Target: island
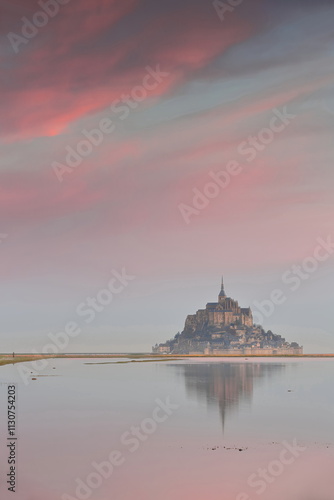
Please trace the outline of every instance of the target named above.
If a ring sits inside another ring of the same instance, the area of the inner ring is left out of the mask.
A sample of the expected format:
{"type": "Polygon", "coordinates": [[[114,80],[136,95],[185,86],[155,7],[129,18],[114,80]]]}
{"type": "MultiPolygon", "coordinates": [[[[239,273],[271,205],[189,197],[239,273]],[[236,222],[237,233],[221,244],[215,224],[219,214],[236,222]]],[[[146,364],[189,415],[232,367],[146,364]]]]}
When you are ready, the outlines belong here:
{"type": "Polygon", "coordinates": [[[274,334],[271,330],[267,331],[260,325],[254,324],[252,312],[250,307],[244,308],[240,307],[237,301],[227,296],[224,287],[224,281],[222,277],[220,292],[218,296],[218,302],[209,302],[204,309],[200,309],[196,313],[187,316],[183,331],[176,334],[174,338],[163,343],[155,345],[152,349],[153,354],[209,355],[303,355],[303,348],[296,342],[288,343],[282,336],[274,334]]]}

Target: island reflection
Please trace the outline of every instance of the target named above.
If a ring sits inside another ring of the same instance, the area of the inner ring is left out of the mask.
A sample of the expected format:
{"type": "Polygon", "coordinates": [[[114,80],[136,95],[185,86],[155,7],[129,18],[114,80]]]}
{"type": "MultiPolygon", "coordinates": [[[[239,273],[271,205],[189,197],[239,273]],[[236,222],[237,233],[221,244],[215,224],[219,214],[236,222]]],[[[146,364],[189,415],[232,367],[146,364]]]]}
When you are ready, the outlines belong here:
{"type": "Polygon", "coordinates": [[[248,362],[238,363],[234,362],[230,363],[222,362],[224,363],[199,363],[179,365],[172,365],[180,374],[184,376],[186,390],[189,397],[199,400],[205,400],[209,406],[218,406],[221,416],[223,432],[225,425],[227,415],[232,413],[238,410],[240,402],[251,403],[253,396],[254,387],[264,380],[272,377],[280,372],[285,368],[285,364],[281,363],[258,363],[248,362]]]}

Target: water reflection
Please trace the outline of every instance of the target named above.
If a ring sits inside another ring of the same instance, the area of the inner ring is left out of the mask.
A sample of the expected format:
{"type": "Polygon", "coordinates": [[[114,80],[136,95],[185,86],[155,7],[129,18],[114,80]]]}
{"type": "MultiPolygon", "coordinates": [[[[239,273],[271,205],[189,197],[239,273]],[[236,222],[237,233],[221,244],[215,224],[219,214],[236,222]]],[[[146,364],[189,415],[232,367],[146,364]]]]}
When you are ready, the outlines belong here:
{"type": "Polygon", "coordinates": [[[251,403],[252,400],[254,387],[263,380],[270,378],[279,373],[285,368],[285,364],[281,363],[225,363],[198,363],[181,365],[177,365],[178,370],[184,376],[185,384],[188,396],[207,401],[207,405],[218,405],[221,417],[223,430],[224,430],[227,415],[238,409],[240,402],[247,403],[251,403]]]}

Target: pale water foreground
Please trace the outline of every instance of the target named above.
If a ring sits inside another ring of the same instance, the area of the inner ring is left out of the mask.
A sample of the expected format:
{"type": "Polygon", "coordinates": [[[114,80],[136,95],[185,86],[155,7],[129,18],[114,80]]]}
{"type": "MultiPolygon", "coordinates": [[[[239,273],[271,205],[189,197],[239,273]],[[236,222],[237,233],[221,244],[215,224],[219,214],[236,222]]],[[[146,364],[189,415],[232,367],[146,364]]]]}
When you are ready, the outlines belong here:
{"type": "Polygon", "coordinates": [[[254,500],[334,500],[334,361],[330,359],[191,359],[159,362],[123,363],[94,359],[52,360],[43,374],[26,387],[20,380],[16,366],[9,365],[0,368],[1,446],[0,451],[1,469],[0,498],[20,500],[90,499],[101,500],[254,500]],[[18,396],[17,493],[7,492],[4,477],[8,467],[6,460],[6,394],[8,381],[18,383],[18,396]]]}

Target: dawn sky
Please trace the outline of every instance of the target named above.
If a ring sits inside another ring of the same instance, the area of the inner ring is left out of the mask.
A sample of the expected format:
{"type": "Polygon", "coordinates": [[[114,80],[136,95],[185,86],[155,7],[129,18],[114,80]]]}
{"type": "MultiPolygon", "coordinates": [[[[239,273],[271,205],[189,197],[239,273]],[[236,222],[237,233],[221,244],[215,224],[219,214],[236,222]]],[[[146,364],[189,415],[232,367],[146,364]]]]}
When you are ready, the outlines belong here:
{"type": "Polygon", "coordinates": [[[334,41],[332,1],[283,0],[245,0],[225,10],[221,3],[202,0],[122,0],[18,1],[2,1],[1,26],[1,108],[0,219],[1,313],[0,352],[41,350],[50,333],[60,332],[70,320],[80,324],[80,334],[73,338],[65,351],[82,352],[150,351],[151,345],[164,340],[183,328],[185,317],[216,298],[224,272],[226,293],[254,310],[277,289],[282,291],[283,301],[262,319],[265,327],[303,345],[305,352],[334,352],[332,297],[334,246],[333,209],[334,41]],[[78,308],[88,297],[96,297],[123,270],[132,279],[120,281],[111,303],[91,317],[78,314],[78,308]]]}

